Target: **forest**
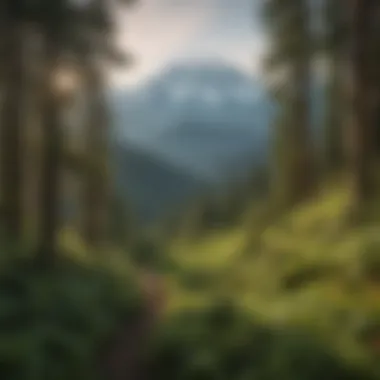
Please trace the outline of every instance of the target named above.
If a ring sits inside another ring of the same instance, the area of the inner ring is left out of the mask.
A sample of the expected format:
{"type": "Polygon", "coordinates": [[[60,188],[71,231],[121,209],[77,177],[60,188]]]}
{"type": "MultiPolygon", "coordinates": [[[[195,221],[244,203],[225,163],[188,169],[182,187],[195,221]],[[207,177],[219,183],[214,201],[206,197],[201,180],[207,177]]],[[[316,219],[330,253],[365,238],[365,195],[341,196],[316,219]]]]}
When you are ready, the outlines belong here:
{"type": "MultiPolygon", "coordinates": [[[[219,182],[217,193],[206,187],[183,205],[167,211],[166,198],[174,200],[179,193],[169,193],[169,186],[201,188],[184,175],[174,182],[171,172],[157,164],[146,169],[138,155],[125,154],[115,142],[115,109],[109,104],[109,71],[140,64],[133,53],[117,46],[115,12],[129,12],[145,0],[2,0],[0,6],[0,233],[0,377],[9,380],[80,380],[160,379],[171,380],[320,380],[380,380],[380,233],[379,161],[380,137],[380,6],[379,0],[251,0],[260,10],[260,18],[268,43],[261,80],[274,107],[270,107],[269,157],[260,161],[243,181],[219,182]],[[128,197],[133,177],[145,170],[150,184],[135,191],[147,194],[141,199],[147,213],[150,193],[162,207],[155,223],[142,223],[128,197]],[[317,119],[314,115],[316,82],[321,106],[317,119]]],[[[252,119],[252,129],[261,117],[258,109],[246,114],[252,119]]],[[[184,123],[188,136],[195,125],[184,123]]],[[[132,114],[134,106],[121,103],[132,114]]],[[[221,175],[227,175],[227,165],[222,165],[221,175]]],[[[151,110],[160,99],[160,93],[151,104],[151,110]]],[[[238,164],[250,169],[254,162],[238,164]]],[[[123,128],[130,128],[127,114],[123,128]]]]}

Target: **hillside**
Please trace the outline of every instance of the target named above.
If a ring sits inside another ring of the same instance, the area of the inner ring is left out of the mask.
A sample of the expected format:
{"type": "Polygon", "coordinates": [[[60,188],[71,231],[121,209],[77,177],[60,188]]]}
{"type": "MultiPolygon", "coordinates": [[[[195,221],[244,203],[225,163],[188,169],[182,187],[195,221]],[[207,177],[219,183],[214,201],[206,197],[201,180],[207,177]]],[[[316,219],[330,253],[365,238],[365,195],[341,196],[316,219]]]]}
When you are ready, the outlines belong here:
{"type": "Polygon", "coordinates": [[[154,220],[158,217],[164,217],[167,213],[171,213],[176,207],[178,211],[193,197],[200,192],[208,189],[211,185],[202,179],[193,175],[174,163],[166,161],[161,157],[145,151],[131,145],[117,145],[113,150],[116,180],[119,192],[128,203],[141,222],[148,223],[154,220]]]}
{"type": "Polygon", "coordinates": [[[215,297],[223,295],[231,298],[234,302],[261,319],[281,326],[305,326],[317,331],[327,342],[338,350],[345,358],[358,363],[373,363],[378,353],[378,334],[380,330],[380,258],[378,254],[380,247],[380,223],[374,222],[362,227],[352,228],[345,226],[343,222],[348,199],[344,187],[334,185],[322,191],[315,200],[308,202],[281,216],[267,226],[257,221],[252,225],[237,228],[229,232],[215,233],[192,243],[177,240],[171,244],[171,257],[178,265],[180,275],[168,277],[172,292],[170,310],[205,307],[215,297]]]}
{"type": "Polygon", "coordinates": [[[201,176],[220,180],[229,176],[245,161],[249,168],[266,160],[268,137],[268,126],[273,114],[272,106],[268,99],[262,84],[235,68],[219,63],[179,64],[169,67],[142,87],[131,91],[121,91],[112,95],[112,104],[118,141],[126,141],[182,166],[185,170],[201,176]],[[221,171],[222,167],[231,169],[221,171]]]}

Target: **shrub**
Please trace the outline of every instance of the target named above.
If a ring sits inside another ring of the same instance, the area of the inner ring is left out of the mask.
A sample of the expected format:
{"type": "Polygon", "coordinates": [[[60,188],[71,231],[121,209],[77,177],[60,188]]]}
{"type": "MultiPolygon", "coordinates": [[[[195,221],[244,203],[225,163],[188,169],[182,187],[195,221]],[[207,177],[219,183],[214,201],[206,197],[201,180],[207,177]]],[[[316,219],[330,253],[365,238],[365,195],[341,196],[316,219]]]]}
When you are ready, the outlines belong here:
{"type": "Polygon", "coordinates": [[[244,312],[226,302],[217,302],[208,309],[180,313],[167,322],[157,338],[152,354],[152,371],[155,379],[176,380],[182,379],[193,380],[306,380],[332,379],[359,380],[370,379],[362,373],[358,373],[349,367],[332,351],[316,338],[304,331],[288,330],[277,328],[270,328],[254,321],[244,312]]]}
{"type": "Polygon", "coordinates": [[[41,271],[28,259],[17,261],[12,261],[2,265],[0,273],[0,378],[9,380],[50,379],[54,380],[67,379],[77,380],[96,379],[97,373],[96,364],[98,352],[105,340],[122,321],[126,321],[138,312],[139,308],[137,293],[133,290],[133,286],[127,287],[111,274],[96,267],[81,267],[69,262],[62,262],[54,269],[47,271],[41,271]]]}

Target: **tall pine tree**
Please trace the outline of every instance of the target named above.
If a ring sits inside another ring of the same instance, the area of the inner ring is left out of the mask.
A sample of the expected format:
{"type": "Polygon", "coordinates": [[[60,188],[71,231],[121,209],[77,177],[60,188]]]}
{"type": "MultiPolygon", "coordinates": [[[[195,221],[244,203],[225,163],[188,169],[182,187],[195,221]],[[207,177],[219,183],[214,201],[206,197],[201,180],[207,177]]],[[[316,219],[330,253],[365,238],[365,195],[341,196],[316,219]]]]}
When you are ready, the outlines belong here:
{"type": "Polygon", "coordinates": [[[373,30],[377,20],[374,16],[378,14],[380,4],[375,0],[352,0],[351,16],[352,26],[352,117],[350,148],[350,168],[353,203],[354,210],[359,210],[362,205],[373,197],[375,189],[373,168],[373,164],[375,149],[374,139],[375,135],[373,89],[374,74],[372,58],[374,37],[373,30]]]}
{"type": "Polygon", "coordinates": [[[2,197],[1,202],[3,218],[2,225],[7,239],[15,240],[20,237],[22,226],[22,194],[21,190],[22,180],[21,136],[22,132],[22,111],[24,99],[24,79],[25,75],[23,42],[25,25],[28,21],[28,14],[22,1],[9,1],[2,3],[2,34],[1,38],[2,46],[2,79],[1,136],[0,142],[1,146],[1,167],[0,180],[2,197]]]}
{"type": "Polygon", "coordinates": [[[347,114],[348,108],[345,84],[346,79],[345,74],[348,71],[341,68],[347,67],[347,58],[348,25],[347,14],[339,2],[328,0],[324,0],[324,41],[322,44],[327,63],[326,99],[325,126],[324,152],[325,156],[326,172],[335,174],[337,170],[341,170],[345,159],[343,136],[344,130],[344,125],[347,118],[343,116],[347,114]]]}
{"type": "Polygon", "coordinates": [[[268,0],[265,5],[265,13],[271,40],[271,51],[267,61],[269,75],[279,75],[281,80],[274,90],[276,94],[281,109],[275,134],[277,139],[275,168],[276,174],[274,187],[276,192],[277,201],[282,204],[290,204],[310,195],[314,187],[314,161],[310,128],[311,66],[312,51],[311,40],[310,8],[307,0],[282,1],[278,0],[268,0]]]}

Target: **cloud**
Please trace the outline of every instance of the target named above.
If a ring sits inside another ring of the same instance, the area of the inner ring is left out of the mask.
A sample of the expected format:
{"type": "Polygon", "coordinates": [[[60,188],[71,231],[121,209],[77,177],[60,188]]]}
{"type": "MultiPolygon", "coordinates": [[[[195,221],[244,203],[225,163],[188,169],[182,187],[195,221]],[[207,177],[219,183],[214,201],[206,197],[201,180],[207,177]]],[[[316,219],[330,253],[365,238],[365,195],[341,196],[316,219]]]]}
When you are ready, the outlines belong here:
{"type": "Polygon", "coordinates": [[[145,0],[135,11],[128,14],[119,12],[117,19],[119,27],[118,40],[118,45],[128,48],[131,52],[135,54],[137,63],[136,68],[129,72],[116,72],[116,78],[121,76],[134,78],[143,77],[158,70],[170,62],[173,56],[178,55],[198,33],[206,27],[210,14],[206,8],[200,6],[196,7],[190,7],[189,1],[181,0],[177,1],[169,0],[165,0],[161,2],[158,0],[145,0]]]}
{"type": "Polygon", "coordinates": [[[112,79],[114,83],[137,82],[155,74],[166,66],[180,59],[217,59],[226,60],[247,69],[257,69],[259,65],[259,55],[262,50],[263,39],[258,33],[258,26],[255,27],[253,7],[254,0],[141,0],[135,9],[126,13],[120,11],[117,15],[119,30],[118,41],[121,46],[126,47],[136,56],[136,67],[129,71],[121,70],[112,72],[112,79]]]}

